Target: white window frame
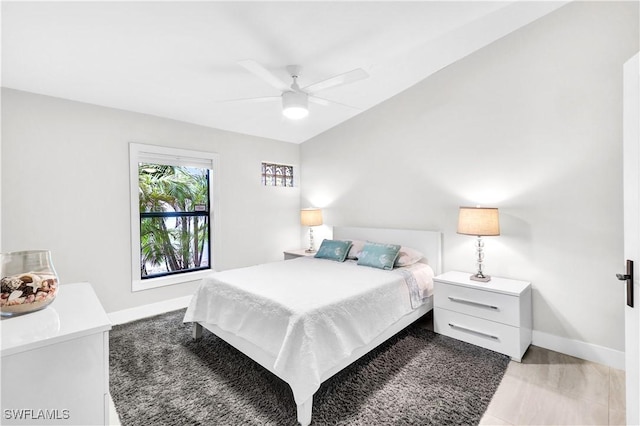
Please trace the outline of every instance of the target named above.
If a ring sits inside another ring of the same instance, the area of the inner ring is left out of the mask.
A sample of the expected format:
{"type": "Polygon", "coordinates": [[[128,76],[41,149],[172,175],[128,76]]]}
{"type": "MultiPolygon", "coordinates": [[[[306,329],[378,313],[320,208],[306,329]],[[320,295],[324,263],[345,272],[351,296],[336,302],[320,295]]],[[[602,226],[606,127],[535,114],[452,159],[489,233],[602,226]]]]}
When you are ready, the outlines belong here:
{"type": "Polygon", "coordinates": [[[219,155],[215,153],[135,143],[129,143],[130,170],[131,234],[131,276],[133,292],[195,281],[200,279],[214,271],[220,245],[219,203],[220,186],[219,155]],[[144,162],[183,166],[188,166],[211,169],[211,176],[209,190],[210,208],[209,213],[210,233],[209,237],[211,254],[210,263],[210,269],[146,279],[140,279],[140,223],[138,163],[144,162]]]}

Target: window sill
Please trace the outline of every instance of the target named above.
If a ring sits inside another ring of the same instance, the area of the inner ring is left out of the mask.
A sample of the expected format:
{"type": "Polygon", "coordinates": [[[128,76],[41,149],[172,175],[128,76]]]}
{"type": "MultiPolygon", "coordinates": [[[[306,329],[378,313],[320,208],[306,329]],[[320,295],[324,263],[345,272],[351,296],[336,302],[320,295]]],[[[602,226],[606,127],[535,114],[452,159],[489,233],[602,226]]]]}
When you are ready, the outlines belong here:
{"type": "Polygon", "coordinates": [[[193,272],[148,279],[143,280],[139,279],[134,279],[132,282],[132,291],[134,292],[152,289],[170,285],[181,284],[189,282],[197,281],[214,272],[213,269],[193,272]]]}

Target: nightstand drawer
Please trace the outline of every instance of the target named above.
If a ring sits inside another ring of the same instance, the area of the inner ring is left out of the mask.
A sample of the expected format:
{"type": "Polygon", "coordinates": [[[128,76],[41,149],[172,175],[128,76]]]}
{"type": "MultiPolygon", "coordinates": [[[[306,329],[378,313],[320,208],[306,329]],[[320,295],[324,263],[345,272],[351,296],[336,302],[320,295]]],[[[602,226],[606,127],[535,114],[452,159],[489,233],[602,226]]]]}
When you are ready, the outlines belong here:
{"type": "Polygon", "coordinates": [[[434,290],[434,306],[480,318],[486,319],[517,327],[520,325],[520,299],[514,296],[503,294],[467,287],[445,283],[436,280],[434,283],[436,290],[434,290]]]}
{"type": "Polygon", "coordinates": [[[519,328],[459,313],[436,307],[434,310],[434,330],[438,333],[482,347],[510,356],[516,361],[520,361],[528,345],[524,346],[521,340],[521,333],[519,328]]]}

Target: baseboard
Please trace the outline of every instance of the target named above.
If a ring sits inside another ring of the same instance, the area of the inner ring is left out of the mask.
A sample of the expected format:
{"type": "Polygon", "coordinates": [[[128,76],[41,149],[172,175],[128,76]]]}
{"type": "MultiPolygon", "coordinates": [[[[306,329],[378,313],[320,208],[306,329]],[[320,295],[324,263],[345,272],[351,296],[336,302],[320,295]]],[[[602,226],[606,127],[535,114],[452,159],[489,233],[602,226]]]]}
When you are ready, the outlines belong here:
{"type": "Polygon", "coordinates": [[[532,337],[532,344],[540,347],[604,365],[621,370],[625,370],[625,352],[612,349],[593,344],[566,338],[534,330],[532,337]]]}
{"type": "Polygon", "coordinates": [[[192,297],[192,295],[182,297],[136,307],[108,313],[107,315],[113,325],[123,324],[129,322],[180,309],[187,307],[192,297]]]}

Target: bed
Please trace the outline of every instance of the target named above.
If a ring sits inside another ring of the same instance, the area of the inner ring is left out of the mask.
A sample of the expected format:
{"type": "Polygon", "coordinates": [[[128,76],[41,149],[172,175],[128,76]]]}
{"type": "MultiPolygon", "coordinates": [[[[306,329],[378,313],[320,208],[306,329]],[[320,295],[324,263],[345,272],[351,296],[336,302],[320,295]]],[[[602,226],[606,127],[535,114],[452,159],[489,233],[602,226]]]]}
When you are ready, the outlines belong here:
{"type": "Polygon", "coordinates": [[[186,312],[184,322],[193,322],[193,338],[199,338],[204,327],[286,382],[291,387],[296,405],[298,422],[304,426],[311,423],[313,396],[320,384],[415,321],[433,308],[432,282],[425,283],[441,272],[441,233],[431,231],[343,227],[334,227],[333,240],[369,241],[402,245],[420,251],[425,257],[416,264],[388,271],[358,265],[354,259],[343,262],[305,257],[215,273],[203,279],[186,312]]]}

